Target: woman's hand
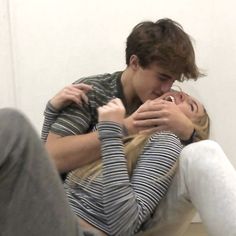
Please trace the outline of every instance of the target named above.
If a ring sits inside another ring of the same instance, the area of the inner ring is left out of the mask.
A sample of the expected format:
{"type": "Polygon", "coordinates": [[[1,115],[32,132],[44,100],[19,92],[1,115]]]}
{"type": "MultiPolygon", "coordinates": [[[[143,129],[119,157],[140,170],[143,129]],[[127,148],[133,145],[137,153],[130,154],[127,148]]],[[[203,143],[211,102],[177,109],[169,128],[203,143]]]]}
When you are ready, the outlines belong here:
{"type": "Polygon", "coordinates": [[[91,90],[92,90],[92,86],[82,83],[78,84],[72,84],[64,88],[53,97],[50,101],[51,104],[55,109],[60,110],[65,107],[69,105],[73,102],[74,102],[79,105],[82,105],[84,101],[84,103],[88,103],[88,98],[85,94],[91,90]]]}
{"type": "Polygon", "coordinates": [[[116,99],[113,99],[105,105],[102,106],[98,108],[98,118],[99,122],[104,121],[110,121],[118,123],[122,125],[124,122],[125,113],[125,109],[123,104],[121,100],[118,98],[114,98],[116,99]]]}

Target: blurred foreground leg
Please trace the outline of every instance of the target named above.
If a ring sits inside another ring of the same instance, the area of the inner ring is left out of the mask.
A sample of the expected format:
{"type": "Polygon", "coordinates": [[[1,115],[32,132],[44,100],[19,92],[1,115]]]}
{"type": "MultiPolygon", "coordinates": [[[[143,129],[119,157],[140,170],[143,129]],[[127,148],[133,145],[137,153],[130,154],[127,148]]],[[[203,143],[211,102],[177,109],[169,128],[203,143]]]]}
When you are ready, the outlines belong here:
{"type": "Polygon", "coordinates": [[[55,167],[49,159],[39,138],[27,119],[17,111],[10,109],[1,109],[0,112],[0,227],[1,235],[6,236],[24,236],[28,235],[33,236],[74,236],[78,235],[78,227],[77,220],[70,208],[67,202],[63,187],[55,167]]]}

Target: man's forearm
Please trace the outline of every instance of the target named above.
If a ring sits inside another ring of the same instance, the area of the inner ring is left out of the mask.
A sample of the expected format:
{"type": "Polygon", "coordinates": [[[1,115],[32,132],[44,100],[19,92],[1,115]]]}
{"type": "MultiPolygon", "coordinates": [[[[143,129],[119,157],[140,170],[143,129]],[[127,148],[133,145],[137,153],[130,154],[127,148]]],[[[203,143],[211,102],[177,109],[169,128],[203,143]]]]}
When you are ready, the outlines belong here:
{"type": "Polygon", "coordinates": [[[46,148],[49,154],[54,161],[59,172],[62,173],[70,171],[89,163],[100,158],[100,143],[97,132],[91,132],[93,133],[79,135],[75,135],[63,137],[49,132],[48,138],[46,142],[46,148]]]}

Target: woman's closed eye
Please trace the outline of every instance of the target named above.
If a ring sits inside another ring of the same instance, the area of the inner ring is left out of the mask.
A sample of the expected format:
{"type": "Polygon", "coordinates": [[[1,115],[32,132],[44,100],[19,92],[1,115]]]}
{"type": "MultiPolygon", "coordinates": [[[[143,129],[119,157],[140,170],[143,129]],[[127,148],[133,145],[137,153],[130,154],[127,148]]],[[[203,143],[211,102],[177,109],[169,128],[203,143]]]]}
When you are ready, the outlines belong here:
{"type": "Polygon", "coordinates": [[[199,112],[198,111],[198,103],[197,105],[196,101],[192,100],[190,101],[189,102],[191,111],[195,113],[199,112]]]}
{"type": "Polygon", "coordinates": [[[191,102],[190,107],[191,111],[194,112],[194,106],[191,102]]]}

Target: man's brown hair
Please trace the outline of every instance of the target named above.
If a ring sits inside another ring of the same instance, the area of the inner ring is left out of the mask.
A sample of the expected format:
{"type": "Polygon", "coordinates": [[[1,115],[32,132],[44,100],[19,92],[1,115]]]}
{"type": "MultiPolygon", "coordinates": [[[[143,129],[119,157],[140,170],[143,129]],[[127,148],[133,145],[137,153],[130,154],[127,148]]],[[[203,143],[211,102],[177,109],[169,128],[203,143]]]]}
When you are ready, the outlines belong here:
{"type": "Polygon", "coordinates": [[[202,76],[195,62],[195,55],[192,43],[189,35],[185,32],[180,24],[168,18],[158,20],[157,22],[146,21],[142,22],[135,26],[130,34],[127,39],[126,50],[126,64],[129,65],[130,56],[135,55],[138,57],[140,66],[146,68],[151,65],[156,64],[166,70],[170,72],[176,76],[177,80],[182,81],[186,79],[192,79],[196,80],[200,76],[202,76]]]}

